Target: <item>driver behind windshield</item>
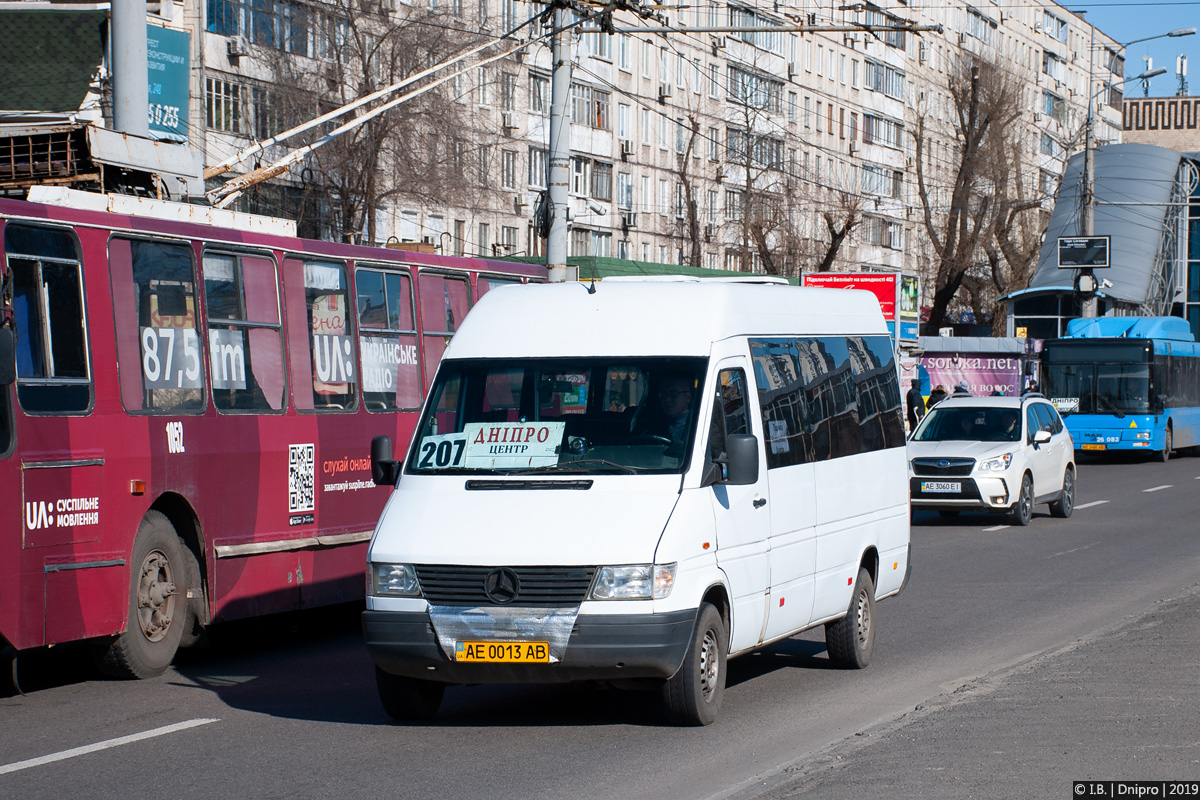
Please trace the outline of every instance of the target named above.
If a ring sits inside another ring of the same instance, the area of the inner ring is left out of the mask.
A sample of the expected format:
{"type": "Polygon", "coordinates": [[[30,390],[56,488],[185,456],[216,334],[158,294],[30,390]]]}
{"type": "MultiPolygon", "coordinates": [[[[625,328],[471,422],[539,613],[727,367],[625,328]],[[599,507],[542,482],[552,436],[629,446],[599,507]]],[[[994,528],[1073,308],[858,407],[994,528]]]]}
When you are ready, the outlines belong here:
{"type": "Polygon", "coordinates": [[[645,418],[638,420],[632,432],[636,435],[657,436],[669,440],[668,450],[681,452],[686,444],[689,426],[689,419],[693,395],[693,377],[683,373],[667,373],[659,381],[653,403],[647,407],[645,418]]]}

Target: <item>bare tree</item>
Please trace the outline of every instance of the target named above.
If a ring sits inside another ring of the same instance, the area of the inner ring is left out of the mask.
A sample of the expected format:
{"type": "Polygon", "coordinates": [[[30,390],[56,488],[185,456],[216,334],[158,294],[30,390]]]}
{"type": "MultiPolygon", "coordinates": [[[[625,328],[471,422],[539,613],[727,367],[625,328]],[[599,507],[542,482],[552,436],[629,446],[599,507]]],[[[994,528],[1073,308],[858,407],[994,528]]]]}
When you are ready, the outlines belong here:
{"type": "Polygon", "coordinates": [[[952,117],[953,155],[943,174],[948,175],[948,206],[939,208],[938,198],[947,193],[936,191],[934,176],[929,175],[929,150],[933,146],[930,114],[922,107],[917,114],[914,137],[918,191],[922,206],[923,225],[933,250],[934,294],[928,325],[932,330],[942,326],[952,302],[965,285],[977,312],[984,313],[987,299],[982,280],[991,272],[996,290],[1003,291],[1029,269],[1031,240],[1023,215],[1039,206],[1038,200],[1022,199],[1018,120],[1021,113],[1019,89],[1010,74],[989,61],[967,54],[960,62],[948,81],[952,117]]]}
{"type": "MultiPolygon", "coordinates": [[[[478,102],[464,102],[472,92],[496,92],[499,67],[466,74],[391,109],[310,154],[300,170],[300,209],[327,215],[328,235],[346,241],[377,240],[376,211],[388,202],[402,197],[414,205],[476,204],[491,137],[474,117],[478,102]]],[[[478,41],[461,26],[447,25],[444,13],[419,4],[398,6],[396,11],[361,0],[332,0],[279,34],[283,38],[268,67],[274,89],[264,100],[271,110],[256,115],[260,138],[273,133],[270,127],[309,118],[407,78],[449,58],[478,41]]]]}

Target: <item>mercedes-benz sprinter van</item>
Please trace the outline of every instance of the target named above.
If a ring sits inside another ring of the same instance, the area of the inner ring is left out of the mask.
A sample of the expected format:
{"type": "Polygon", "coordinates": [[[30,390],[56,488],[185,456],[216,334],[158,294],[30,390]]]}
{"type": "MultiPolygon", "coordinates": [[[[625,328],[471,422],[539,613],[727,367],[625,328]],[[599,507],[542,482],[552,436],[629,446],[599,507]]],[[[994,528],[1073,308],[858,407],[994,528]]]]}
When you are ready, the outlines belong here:
{"type": "Polygon", "coordinates": [[[859,669],[870,661],[875,635],[874,603],[901,591],[909,575],[909,514],[904,422],[893,344],[874,296],[861,291],[797,288],[777,280],[609,279],[593,285],[574,283],[499,288],[487,294],[467,317],[444,353],[406,456],[395,461],[386,437],[371,442],[375,481],[396,484],[370,543],[364,630],[384,708],[396,719],[424,718],[436,713],[446,685],[587,680],[659,690],[669,718],[681,724],[709,724],[719,712],[726,678],[726,660],[824,624],[830,661],[859,669]]]}

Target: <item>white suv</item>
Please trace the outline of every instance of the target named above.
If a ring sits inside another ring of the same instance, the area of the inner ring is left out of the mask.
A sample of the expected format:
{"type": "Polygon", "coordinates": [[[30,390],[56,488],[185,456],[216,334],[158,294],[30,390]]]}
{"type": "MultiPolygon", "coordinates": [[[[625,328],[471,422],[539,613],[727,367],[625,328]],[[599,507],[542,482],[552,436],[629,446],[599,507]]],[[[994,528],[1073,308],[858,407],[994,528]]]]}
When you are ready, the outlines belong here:
{"type": "Polygon", "coordinates": [[[1052,516],[1068,518],[1073,510],[1076,486],[1073,440],[1054,407],[1039,394],[1020,397],[950,396],[933,407],[914,431],[907,445],[912,508],[932,508],[947,516],[971,509],[1008,512],[1013,523],[1028,526],[1034,503],[1048,503],[1052,516]]]}

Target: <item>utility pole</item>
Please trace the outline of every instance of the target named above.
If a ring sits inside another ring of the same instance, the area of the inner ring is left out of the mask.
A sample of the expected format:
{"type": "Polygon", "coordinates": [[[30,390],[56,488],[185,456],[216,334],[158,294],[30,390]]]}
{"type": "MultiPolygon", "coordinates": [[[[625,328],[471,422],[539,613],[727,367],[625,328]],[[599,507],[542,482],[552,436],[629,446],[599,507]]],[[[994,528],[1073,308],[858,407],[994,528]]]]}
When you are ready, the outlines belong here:
{"type": "Polygon", "coordinates": [[[548,209],[549,223],[547,237],[546,260],[549,282],[561,282],[578,279],[576,275],[569,276],[567,271],[570,162],[570,118],[567,112],[571,97],[573,54],[570,44],[573,34],[567,27],[569,20],[569,9],[561,4],[552,11],[552,23],[554,27],[551,50],[552,66],[549,141],[548,190],[548,209]]]}

